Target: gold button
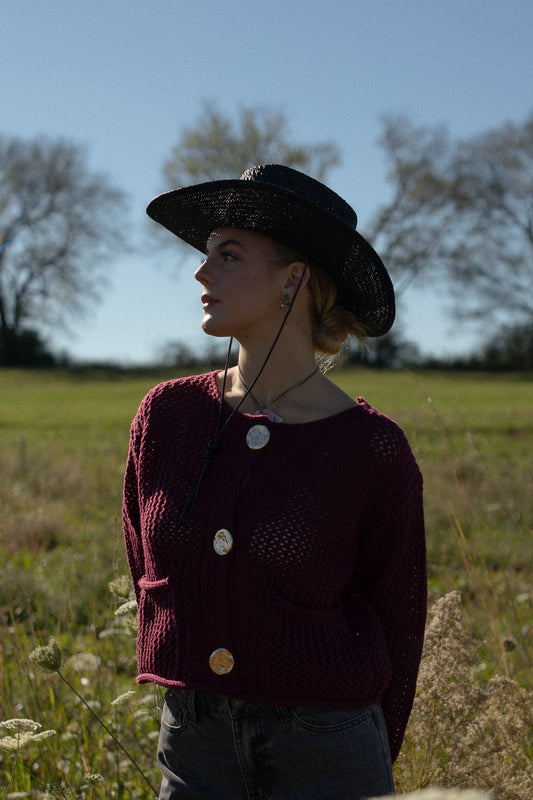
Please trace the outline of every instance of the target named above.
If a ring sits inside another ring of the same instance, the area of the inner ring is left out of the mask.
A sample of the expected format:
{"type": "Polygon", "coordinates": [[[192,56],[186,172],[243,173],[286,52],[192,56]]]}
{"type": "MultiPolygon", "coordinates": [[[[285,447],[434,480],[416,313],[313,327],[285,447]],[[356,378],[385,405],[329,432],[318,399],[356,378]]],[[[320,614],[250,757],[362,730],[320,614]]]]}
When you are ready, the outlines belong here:
{"type": "Polygon", "coordinates": [[[229,673],[233,669],[234,663],[234,658],[230,651],[224,648],[218,648],[212,652],[209,658],[209,665],[212,671],[219,675],[224,675],[229,673]]]}
{"type": "Polygon", "coordinates": [[[263,448],[268,442],[270,438],[270,432],[267,426],[261,425],[255,425],[250,428],[246,436],[246,442],[249,448],[255,450],[263,448]]]}
{"type": "Polygon", "coordinates": [[[216,553],[220,555],[225,555],[229,553],[233,546],[233,539],[229,530],[223,528],[217,531],[213,540],[213,546],[216,553]]]}

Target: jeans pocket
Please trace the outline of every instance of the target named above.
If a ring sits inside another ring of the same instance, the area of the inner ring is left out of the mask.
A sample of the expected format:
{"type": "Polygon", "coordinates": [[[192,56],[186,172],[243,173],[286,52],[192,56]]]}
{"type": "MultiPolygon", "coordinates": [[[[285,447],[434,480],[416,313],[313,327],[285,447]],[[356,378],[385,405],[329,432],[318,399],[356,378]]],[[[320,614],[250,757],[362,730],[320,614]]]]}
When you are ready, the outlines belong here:
{"type": "Polygon", "coordinates": [[[330,733],[341,731],[357,726],[368,720],[371,716],[372,712],[372,708],[366,708],[357,710],[351,709],[330,709],[314,707],[300,706],[296,706],[289,709],[293,722],[300,727],[312,731],[330,733]]]}
{"type": "Polygon", "coordinates": [[[175,692],[168,690],[165,696],[165,701],[161,717],[161,727],[172,733],[178,733],[184,730],[187,724],[188,718],[188,712],[187,699],[184,692],[175,692]]]}

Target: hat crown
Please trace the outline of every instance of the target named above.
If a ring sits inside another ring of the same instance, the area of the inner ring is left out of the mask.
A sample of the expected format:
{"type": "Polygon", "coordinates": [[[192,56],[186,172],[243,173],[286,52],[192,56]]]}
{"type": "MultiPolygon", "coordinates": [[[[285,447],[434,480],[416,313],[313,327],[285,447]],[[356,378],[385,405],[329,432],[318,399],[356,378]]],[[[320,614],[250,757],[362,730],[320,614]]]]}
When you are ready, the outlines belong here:
{"type": "Polygon", "coordinates": [[[291,192],[300,198],[314,204],[323,210],[334,215],[344,223],[355,229],[357,225],[357,216],[353,208],[336,193],[317,180],[290,167],[276,164],[260,165],[249,168],[242,173],[240,179],[265,184],[279,188],[286,192],[291,192]]]}

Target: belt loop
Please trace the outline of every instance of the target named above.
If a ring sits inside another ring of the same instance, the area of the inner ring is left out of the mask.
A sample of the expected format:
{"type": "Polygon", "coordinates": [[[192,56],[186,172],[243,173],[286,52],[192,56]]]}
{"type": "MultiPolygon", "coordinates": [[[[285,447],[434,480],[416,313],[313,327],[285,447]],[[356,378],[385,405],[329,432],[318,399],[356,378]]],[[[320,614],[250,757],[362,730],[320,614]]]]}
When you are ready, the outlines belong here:
{"type": "Polygon", "coordinates": [[[192,722],[196,722],[196,690],[190,689],[192,690],[186,690],[186,701],[189,718],[192,722]]]}

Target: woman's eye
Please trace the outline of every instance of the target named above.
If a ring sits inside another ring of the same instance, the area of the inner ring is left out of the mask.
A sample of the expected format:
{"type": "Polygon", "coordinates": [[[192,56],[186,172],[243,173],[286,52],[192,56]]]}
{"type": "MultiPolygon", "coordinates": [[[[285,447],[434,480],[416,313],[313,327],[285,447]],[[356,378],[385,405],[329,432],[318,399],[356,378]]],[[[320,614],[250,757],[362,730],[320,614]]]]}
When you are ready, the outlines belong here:
{"type": "Polygon", "coordinates": [[[223,261],[230,261],[234,259],[235,257],[232,253],[226,252],[221,253],[223,261]]]}

